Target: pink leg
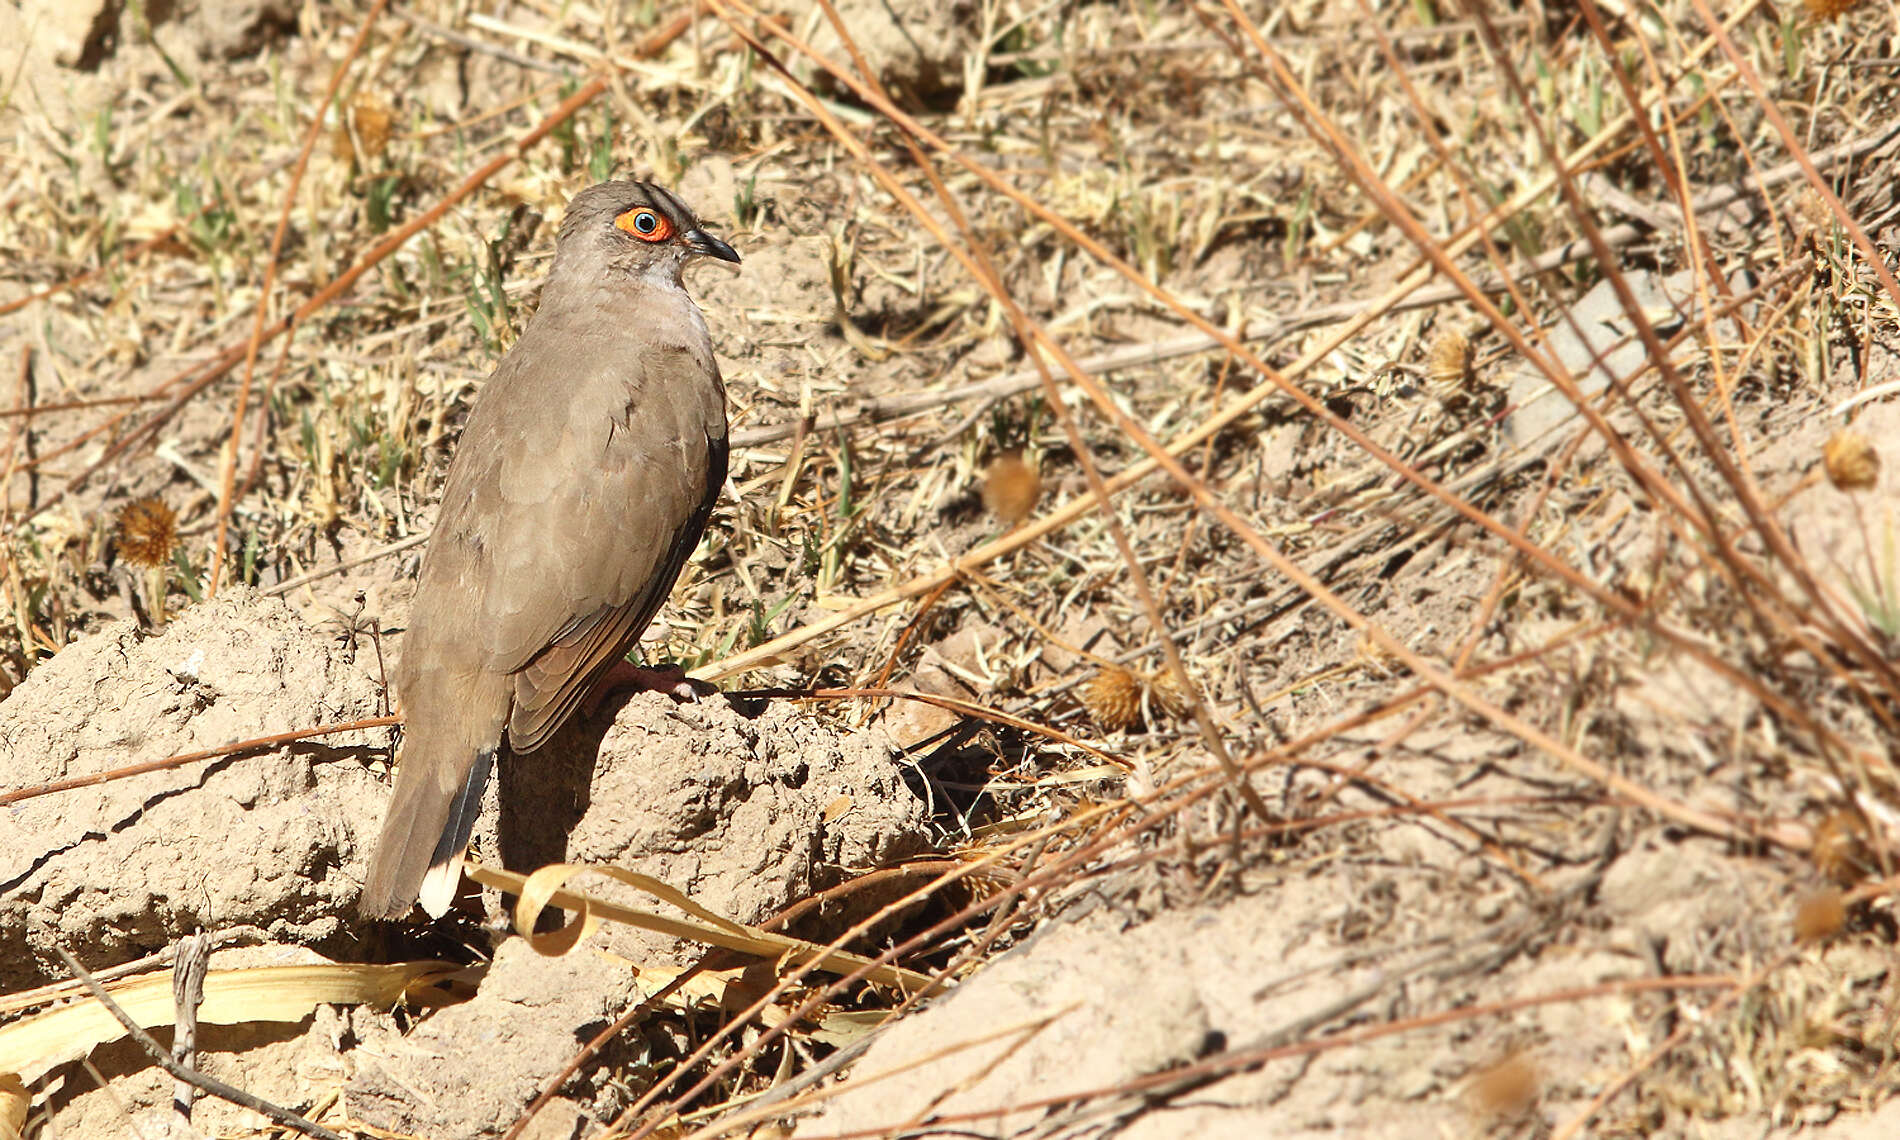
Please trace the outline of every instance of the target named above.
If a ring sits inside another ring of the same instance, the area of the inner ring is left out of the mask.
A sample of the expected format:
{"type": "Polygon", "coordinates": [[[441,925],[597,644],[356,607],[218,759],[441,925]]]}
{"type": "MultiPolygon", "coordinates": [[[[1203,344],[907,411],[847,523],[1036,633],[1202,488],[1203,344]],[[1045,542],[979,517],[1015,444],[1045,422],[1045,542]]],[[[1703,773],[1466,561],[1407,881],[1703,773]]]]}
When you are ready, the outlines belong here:
{"type": "Polygon", "coordinates": [[[695,703],[702,697],[718,692],[715,686],[689,678],[683,669],[677,666],[654,668],[642,667],[621,659],[603,673],[582,705],[582,716],[592,719],[610,699],[628,697],[639,692],[664,692],[683,703],[695,703]]]}

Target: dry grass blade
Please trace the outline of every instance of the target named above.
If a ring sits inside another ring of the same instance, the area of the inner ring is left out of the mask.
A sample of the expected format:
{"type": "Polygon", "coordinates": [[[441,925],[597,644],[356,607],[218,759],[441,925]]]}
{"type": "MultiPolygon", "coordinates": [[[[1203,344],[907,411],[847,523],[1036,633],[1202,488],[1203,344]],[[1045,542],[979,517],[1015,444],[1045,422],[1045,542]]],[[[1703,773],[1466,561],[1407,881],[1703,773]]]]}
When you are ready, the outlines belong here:
{"type": "Polygon", "coordinates": [[[286,234],[308,162],[324,126],[325,114],[336,98],[345,76],[364,48],[377,21],[387,7],[388,0],[375,0],[362,20],[356,36],[335,69],[305,135],[291,171],[289,186],[268,252],[250,337],[245,346],[243,371],[234,400],[228,439],[220,466],[219,492],[216,512],[214,551],[206,593],[215,594],[222,580],[229,518],[236,484],[238,451],[259,352],[286,234]]]}
{"type": "MultiPolygon", "coordinates": [[[[388,1007],[403,999],[405,992],[459,968],[450,962],[428,961],[373,965],[342,963],[210,971],[205,978],[205,999],[197,1015],[202,1023],[230,1025],[254,1022],[294,1022],[310,1015],[319,1005],[365,1003],[388,1007]]],[[[0,1069],[36,1082],[45,1072],[90,1050],[94,1045],[124,1036],[122,1025],[97,1001],[86,999],[0,1026],[0,1069]]],[[[106,988],[119,1006],[144,1028],[167,1026],[173,1022],[172,977],[168,970],[153,975],[112,984],[106,988]]]]}
{"type": "MultiPolygon", "coordinates": [[[[1601,602],[1642,621],[1690,653],[1705,653],[1702,647],[1689,638],[1652,624],[1653,618],[1630,601],[1600,587],[1546,551],[1420,473],[1294,385],[1285,376],[1268,366],[1233,336],[1210,323],[1156,286],[1131,266],[1037,202],[1004,183],[995,174],[961,156],[946,141],[868,89],[787,32],[768,24],[774,34],[820,63],[835,77],[857,90],[860,95],[912,135],[947,156],[995,190],[1063,232],[1070,239],[1220,343],[1222,347],[1268,377],[1310,413],[1347,437],[1357,446],[1454,511],[1502,539],[1540,565],[1601,602]]],[[[758,659],[828,631],[893,602],[924,593],[943,579],[935,577],[928,580],[920,579],[876,599],[867,600],[833,617],[753,651],[758,659]]],[[[1588,402],[1579,396],[1565,374],[1557,370],[1498,315],[1497,320],[1516,341],[1517,347],[1575,400],[1581,410],[1614,443],[1620,439],[1588,402]]],[[[1107,415],[1146,449],[1152,462],[1180,478],[1185,476],[1172,451],[1161,452],[1144,431],[1093,389],[1091,395],[1107,415]]],[[[1428,236],[1416,230],[1412,235],[1425,251],[1482,306],[1489,308],[1467,279],[1428,236]]],[[[1826,731],[1794,705],[1781,702],[1782,710],[1819,736],[1827,737],[1826,731]]],[[[1753,684],[1750,677],[1712,655],[1706,658],[1707,663],[1730,674],[1738,683],[1753,684]]],[[[1624,445],[1618,455],[1635,471],[1646,471],[1648,466],[1624,445]]],[[[1687,507],[1666,483],[1653,479],[1649,484],[1682,509],[1687,507]]],[[[1092,388],[1068,360],[1064,366],[1087,391],[1092,388]]],[[[1396,221],[1408,221],[1402,207],[1390,204],[1396,221]]],[[[728,673],[749,660],[744,654],[738,660],[726,663],[728,673]]],[[[1123,473],[1125,477],[1137,477],[1148,472],[1139,468],[1123,473]]],[[[1331,609],[1337,602],[1329,594],[1319,596],[1331,609]]],[[[1361,185],[1368,185],[1369,173],[1360,170],[1361,185]]],[[[1060,353],[1054,345],[1042,340],[1043,348],[1060,353]]],[[[1119,479],[1106,484],[1109,491],[1117,490],[1119,479]]],[[[990,551],[973,552],[971,563],[990,551]]],[[[1304,588],[1307,582],[1294,575],[1294,580],[1304,588]]],[[[1063,516],[1057,514],[1047,520],[1052,524],[1063,516]]],[[[1773,695],[1761,690],[1764,699],[1774,699],[1773,695]]],[[[1350,155],[1342,143],[1340,153],[1350,155]]],[[[741,3],[740,11],[752,12],[741,3]]]]}
{"type": "MultiPolygon", "coordinates": [[[[905,146],[928,180],[961,236],[961,242],[952,240],[888,169],[877,163],[836,118],[784,69],[772,61],[835,137],[871,169],[874,175],[966,268],[1003,309],[1023,350],[1036,364],[1049,404],[1084,472],[1091,491],[1103,510],[1103,517],[1172,673],[1189,696],[1202,740],[1227,771],[1252,811],[1262,819],[1271,817],[1265,803],[1235,767],[1222,732],[1192,689],[1177,643],[1170,632],[1153,585],[1110,502],[1108,487],[1086,441],[1064,407],[1056,382],[1036,347],[1055,348],[1043,331],[1025,315],[997,274],[995,264],[958,204],[911,135],[905,134],[905,146]]],[[[819,0],[828,19],[876,94],[888,104],[888,97],[857,51],[852,35],[829,0],[819,0]]],[[[1065,355],[1061,357],[1072,378],[1095,396],[1101,392],[1065,355]]],[[[765,48],[729,18],[728,24],[763,54],[765,48]]]]}
{"type": "MultiPolygon", "coordinates": [[[[1277,552],[1259,532],[1217,498],[1081,372],[1060,348],[1046,338],[1037,338],[1040,347],[1058,358],[1072,379],[1087,392],[1105,416],[1137,443],[1207,510],[1257,552],[1259,556],[1358,631],[1376,640],[1382,649],[1439,688],[1447,696],[1519,738],[1559,758],[1574,769],[1666,817],[1715,835],[1740,837],[1728,823],[1711,814],[1668,800],[1588,759],[1527,722],[1482,699],[1357,613],[1332,591],[1277,552]]],[[[1508,538],[1517,534],[1421,478],[1413,468],[1388,455],[1356,429],[1314,404],[1310,408],[1336,424],[1359,444],[1448,500],[1450,505],[1508,538]]],[[[1060,219],[1053,221],[1080,244],[1095,245],[1060,219]]],[[[1245,353],[1245,349],[1230,336],[1222,336],[1230,351],[1245,353]]],[[[898,121],[903,114],[887,104],[880,109],[898,121]]],[[[1183,313],[1205,326],[1210,334],[1219,331],[1191,313],[1183,313]]],[[[1124,262],[1117,267],[1144,283],[1124,262]]],[[[1272,373],[1261,361],[1249,360],[1264,372],[1272,373]]],[[[1270,817],[1263,804],[1255,809],[1264,818],[1270,817]]],[[[1106,496],[1106,484],[1097,494],[1106,496]]]]}
{"type": "MultiPolygon", "coordinates": [[[[96,471],[150,437],[184,405],[262,345],[287,333],[350,289],[367,272],[403,246],[411,237],[435,224],[454,205],[486,183],[494,175],[547,136],[607,88],[609,80],[597,77],[568,97],[540,123],[517,139],[511,148],[474,171],[430,209],[388,235],[286,317],[255,330],[248,340],[223,352],[186,384],[183,374],[163,383],[154,394],[178,388],[167,408],[119,439],[104,456],[81,472],[40,506],[46,511],[77,489],[96,471]]],[[[684,24],[675,23],[648,38],[640,47],[642,54],[658,51],[684,31],[684,24]]],[[[75,444],[112,429],[124,418],[124,413],[81,435],[75,444]]]]}
{"type": "MultiPolygon", "coordinates": [[[[115,5],[95,38],[32,41],[0,128],[15,158],[0,224],[0,341],[10,344],[0,585],[0,735],[20,756],[0,806],[0,1007],[35,1016],[74,996],[42,930],[6,920],[57,913],[61,941],[115,980],[150,970],[194,926],[241,944],[256,930],[379,961],[441,954],[478,965],[469,999],[421,1016],[362,1008],[233,1052],[200,1040],[207,1067],[365,1136],[589,1130],[611,1137],[1285,1131],[1668,1135],[1854,1124],[1900,1097],[1890,910],[1900,843],[1900,469],[1900,292],[1894,285],[1895,75],[1868,60],[1883,14],[1579,6],[1573,19],[1346,0],[1292,12],[1237,0],[1171,6],[834,0],[777,15],[752,0],[654,5],[316,5],[251,28],[248,1],[220,28],[193,6],[115,5]],[[731,482],[639,656],[740,686],[686,705],[641,693],[502,768],[477,830],[476,882],[518,896],[518,936],[495,943],[471,910],[370,932],[346,919],[385,784],[385,727],[416,571],[472,399],[537,307],[564,202],[593,181],[634,177],[669,187],[744,258],[687,271],[727,388],[731,482]],[[591,863],[651,902],[640,910],[570,890],[591,863]]],[[[36,1085],[0,1081],[0,1124],[102,1135],[171,1095],[161,1073],[107,1050],[36,1085]]],[[[195,1125],[235,1133],[256,1121],[210,1100],[195,1125]]]]}
{"type": "Polygon", "coordinates": [[[551,865],[525,876],[473,863],[466,870],[473,880],[517,896],[517,929],[531,932],[542,909],[550,905],[577,912],[576,920],[538,943],[549,954],[565,953],[577,946],[600,921],[611,921],[787,963],[793,966],[850,974],[911,993],[928,987],[932,979],[917,973],[868,961],[860,956],[731,923],[698,906],[680,892],[649,877],[609,866],[551,865]],[[686,910],[694,919],[684,920],[621,906],[594,897],[562,889],[561,885],[573,876],[588,872],[600,873],[686,910]]]}
{"type": "Polygon", "coordinates": [[[151,772],[167,770],[198,762],[260,750],[295,741],[373,728],[400,725],[401,716],[391,715],[363,719],[296,730],[233,742],[229,744],[121,767],[108,771],[84,775],[37,786],[10,790],[0,794],[0,806],[6,806],[41,796],[93,786],[151,772]]]}

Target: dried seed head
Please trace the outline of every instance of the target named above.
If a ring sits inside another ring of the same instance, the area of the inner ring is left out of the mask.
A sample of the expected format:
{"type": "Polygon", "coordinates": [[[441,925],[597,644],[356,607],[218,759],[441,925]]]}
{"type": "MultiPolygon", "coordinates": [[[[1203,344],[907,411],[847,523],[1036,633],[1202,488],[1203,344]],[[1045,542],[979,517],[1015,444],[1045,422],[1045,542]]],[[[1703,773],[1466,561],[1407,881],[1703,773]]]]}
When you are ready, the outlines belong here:
{"type": "Polygon", "coordinates": [[[1521,1116],[1534,1106],[1541,1091],[1541,1078],[1535,1066],[1520,1055],[1512,1055],[1494,1064],[1475,1075],[1469,1086],[1470,1101],[1479,1111],[1491,1117],[1510,1118],[1521,1116]]]}
{"type": "Polygon", "coordinates": [[[1032,514],[1041,493],[1041,482],[1038,472],[1024,460],[1020,450],[1012,450],[1003,453],[990,464],[985,473],[982,494],[984,504],[987,509],[1011,526],[1019,525],[1032,514]]]}
{"type": "Polygon", "coordinates": [[[1358,660],[1369,667],[1389,672],[1393,672],[1403,667],[1400,659],[1382,643],[1375,639],[1370,632],[1362,632],[1356,646],[1358,660]]]}
{"type": "Polygon", "coordinates": [[[393,110],[388,102],[375,93],[359,91],[352,102],[352,116],[356,134],[367,157],[371,159],[381,158],[390,140],[394,118],[393,110]]]}
{"type": "Polygon", "coordinates": [[[1431,391],[1441,399],[1448,399],[1462,392],[1469,382],[1471,365],[1471,347],[1467,338],[1454,329],[1439,334],[1432,343],[1427,354],[1426,378],[1431,391]]]}
{"type": "Polygon", "coordinates": [[[1015,882],[1014,878],[1003,874],[979,872],[973,872],[960,881],[963,888],[973,900],[982,900],[992,898],[1011,888],[1015,882]]]}
{"type": "Polygon", "coordinates": [[[386,149],[392,133],[394,113],[389,103],[378,94],[367,91],[358,91],[344,112],[345,119],[333,130],[331,138],[332,154],[341,161],[349,162],[359,158],[367,162],[380,158],[386,149]]]}
{"type": "Polygon", "coordinates": [[[1827,21],[1840,17],[1859,5],[1860,0],[1804,0],[1804,5],[1811,18],[1817,21],[1827,21]]]}
{"type": "Polygon", "coordinates": [[[1827,476],[1836,489],[1846,492],[1854,492],[1873,488],[1878,480],[1880,468],[1879,454],[1866,437],[1852,430],[1842,430],[1831,437],[1824,446],[1823,458],[1827,476]]]}
{"type": "Polygon", "coordinates": [[[1092,719],[1103,729],[1109,731],[1125,731],[1138,723],[1141,715],[1142,682],[1133,672],[1119,667],[1105,666],[1083,688],[1081,698],[1092,719]]]}
{"type": "Polygon", "coordinates": [[[1824,940],[1840,932],[1846,924],[1847,914],[1845,899],[1840,890],[1829,888],[1805,896],[1798,903],[1794,921],[1794,930],[1798,941],[1811,943],[1824,940]]]}
{"type": "Polygon", "coordinates": [[[1153,705],[1158,711],[1173,719],[1180,719],[1187,715],[1193,704],[1190,693],[1176,678],[1172,671],[1165,667],[1147,678],[1148,692],[1153,705]]]}
{"type": "Polygon", "coordinates": [[[1796,209],[1799,225],[1803,229],[1809,231],[1821,231],[1831,226],[1835,220],[1826,202],[1812,187],[1808,187],[1801,193],[1796,202],[1796,209]]]}
{"type": "Polygon", "coordinates": [[[146,568],[158,567],[168,562],[177,543],[177,521],[175,512],[156,496],[137,499],[123,507],[116,517],[116,538],[120,555],[128,562],[146,568]]]}
{"type": "Polygon", "coordinates": [[[1850,885],[1868,877],[1874,866],[1874,859],[1868,845],[1864,822],[1856,812],[1844,809],[1829,813],[1815,828],[1810,856],[1816,868],[1830,879],[1841,885],[1850,885]]]}

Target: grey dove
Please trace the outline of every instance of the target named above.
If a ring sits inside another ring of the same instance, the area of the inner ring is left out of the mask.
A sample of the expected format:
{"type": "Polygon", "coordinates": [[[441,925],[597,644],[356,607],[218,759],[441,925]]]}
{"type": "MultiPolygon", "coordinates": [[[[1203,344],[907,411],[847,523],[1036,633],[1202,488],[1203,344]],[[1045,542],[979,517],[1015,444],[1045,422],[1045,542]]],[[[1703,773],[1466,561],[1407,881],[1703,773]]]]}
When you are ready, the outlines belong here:
{"type": "Polygon", "coordinates": [[[418,901],[432,917],[448,910],[488,780],[499,758],[527,756],[545,743],[628,653],[660,607],[706,527],[727,470],[727,424],[723,386],[703,315],[682,285],[682,267],[697,256],[739,262],[732,247],[707,233],[681,199],[652,183],[615,180],[582,190],[568,204],[539,308],[478,395],[449,469],[437,524],[426,550],[394,680],[406,725],[394,789],[359,906],[368,918],[400,918],[418,901]]]}

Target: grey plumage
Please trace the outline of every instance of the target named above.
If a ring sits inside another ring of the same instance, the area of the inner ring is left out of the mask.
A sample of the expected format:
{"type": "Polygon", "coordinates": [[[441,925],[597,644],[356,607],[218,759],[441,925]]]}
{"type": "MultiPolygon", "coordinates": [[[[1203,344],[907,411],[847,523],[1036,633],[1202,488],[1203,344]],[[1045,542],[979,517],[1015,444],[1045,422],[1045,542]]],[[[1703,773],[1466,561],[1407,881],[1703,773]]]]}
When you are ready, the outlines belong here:
{"type": "Polygon", "coordinates": [[[681,267],[694,255],[739,260],[729,247],[705,234],[690,210],[671,193],[644,182],[611,182],[585,189],[570,202],[540,307],[475,401],[450,469],[435,532],[428,545],[394,680],[407,725],[392,799],[359,905],[366,916],[395,918],[408,911],[428,875],[430,914],[447,909],[493,756],[518,757],[540,747],[576,709],[597,678],[630,650],[659,608],[705,528],[726,473],[727,433],[723,388],[703,317],[680,283],[681,267]],[[663,240],[639,232],[650,223],[663,240]]]}

